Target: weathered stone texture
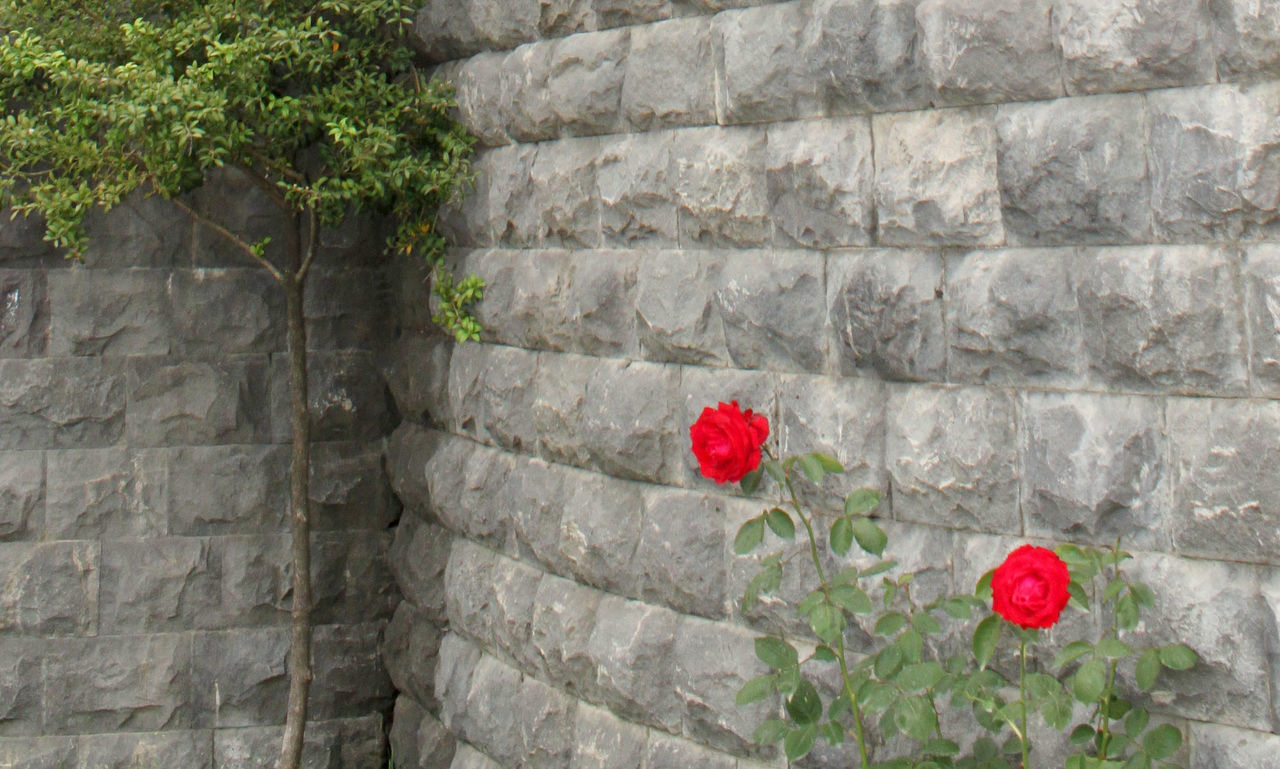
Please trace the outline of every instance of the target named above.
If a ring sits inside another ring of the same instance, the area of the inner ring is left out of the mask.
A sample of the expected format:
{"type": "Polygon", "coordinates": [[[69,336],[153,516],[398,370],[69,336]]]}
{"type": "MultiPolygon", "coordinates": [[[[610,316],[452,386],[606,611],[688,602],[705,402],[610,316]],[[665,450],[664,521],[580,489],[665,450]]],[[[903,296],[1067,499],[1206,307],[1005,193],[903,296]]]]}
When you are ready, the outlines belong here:
{"type": "Polygon", "coordinates": [[[584,135],[614,132],[618,127],[621,117],[620,105],[630,33],[626,30],[611,30],[602,32],[574,35],[555,42],[547,80],[547,94],[563,135],[584,135]]]}
{"type": "Polygon", "coordinates": [[[766,134],[763,129],[706,127],[677,132],[672,152],[672,171],[681,245],[686,248],[702,246],[750,247],[769,243],[773,237],[766,189],[760,182],[765,178],[766,134]]]}
{"type": "Polygon", "coordinates": [[[645,359],[656,361],[724,366],[729,358],[723,323],[714,301],[714,282],[720,270],[720,252],[700,252],[658,251],[650,254],[643,269],[637,274],[637,294],[635,308],[638,342],[645,359]]]}
{"type": "Polygon", "coordinates": [[[146,733],[82,736],[77,741],[78,757],[74,769],[131,769],[135,767],[189,767],[193,769],[210,769],[213,765],[213,741],[206,731],[172,731],[146,733]]]}
{"type": "Polygon", "coordinates": [[[705,18],[674,19],[632,29],[630,51],[621,96],[621,109],[631,128],[637,132],[666,126],[699,125],[716,122],[715,86],[712,27],[705,18]]]}
{"type": "Polygon", "coordinates": [[[40,452],[2,452],[0,456],[0,541],[30,539],[41,530],[45,513],[47,491],[45,477],[44,458],[40,452]]]}
{"type": "MultiPolygon", "coordinates": [[[[156,450],[131,451],[119,448],[54,451],[46,453],[45,528],[51,536],[61,539],[91,539],[103,537],[140,537],[163,536],[169,532],[168,501],[168,464],[162,451],[156,450]]],[[[213,499],[205,499],[207,506],[213,499]]]]}
{"type": "Polygon", "coordinates": [[[790,120],[820,115],[826,110],[821,79],[808,68],[812,62],[805,47],[805,32],[810,23],[811,4],[803,2],[787,2],[729,11],[715,15],[712,22],[718,56],[723,60],[720,87],[722,91],[723,114],[721,122],[729,124],[790,120]]]}
{"type": "Polygon", "coordinates": [[[823,306],[825,261],[821,255],[799,251],[743,252],[723,261],[724,266],[717,278],[714,298],[721,318],[731,365],[739,369],[797,370],[817,372],[823,370],[826,360],[826,338],[822,313],[812,311],[823,306]]]}
{"type": "Polygon", "coordinates": [[[620,140],[608,142],[604,148],[595,174],[601,202],[601,225],[605,246],[675,247],[678,243],[677,210],[671,195],[672,183],[671,160],[672,134],[661,132],[629,135],[620,140]]]}
{"type": "Polygon", "coordinates": [[[874,229],[873,170],[870,125],[867,119],[815,120],[771,125],[768,130],[766,162],[766,181],[770,215],[775,223],[775,243],[815,248],[870,245],[874,229]]]}
{"type": "Polygon", "coordinates": [[[1273,75],[1280,70],[1280,7],[1270,3],[1251,0],[1210,0],[1209,9],[1212,16],[1218,75],[1223,80],[1248,79],[1259,76],[1273,75]]]}
{"type": "MultiPolygon", "coordinates": [[[[196,709],[192,704],[200,695],[199,686],[192,688],[191,664],[202,659],[198,651],[193,656],[191,635],[186,634],[154,634],[135,637],[131,643],[121,644],[117,638],[49,640],[43,646],[46,732],[56,734],[80,734],[131,730],[150,731],[187,728],[193,725],[196,709]]],[[[207,693],[213,697],[211,682],[207,693]]]]}
{"type": "Polygon", "coordinates": [[[47,347],[49,315],[46,278],[43,273],[32,270],[14,270],[0,269],[0,357],[24,358],[42,354],[47,347]]]}
{"type": "Polygon", "coordinates": [[[620,720],[605,710],[580,704],[576,707],[576,720],[574,724],[574,745],[570,765],[571,769],[641,769],[644,765],[647,733],[645,729],[637,725],[620,720]]]}
{"type": "MultiPolygon", "coordinates": [[[[11,638],[0,639],[0,651],[3,655],[0,665],[0,745],[4,745],[4,738],[16,735],[31,735],[40,733],[42,714],[42,666],[37,652],[40,641],[11,638]]],[[[7,758],[4,748],[0,746],[0,761],[7,758]]]]}
{"type": "Polygon", "coordinates": [[[1191,739],[1194,746],[1194,761],[1197,769],[1247,769],[1264,766],[1280,754],[1280,736],[1270,733],[1203,723],[1192,723],[1191,728],[1191,739]]]}
{"type": "MultiPolygon", "coordinates": [[[[381,767],[386,761],[382,729],[383,717],[377,714],[361,718],[327,721],[309,721],[305,732],[301,763],[303,769],[328,769],[332,767],[381,767]]],[[[214,769],[268,769],[276,763],[283,732],[282,728],[270,726],[213,730],[214,769]]],[[[397,753],[395,765],[420,769],[411,763],[401,764],[397,753]]],[[[421,769],[439,769],[428,764],[421,769]]]]}
{"type": "Polygon", "coordinates": [[[1250,347],[1250,382],[1254,393],[1265,394],[1280,392],[1280,247],[1269,245],[1254,245],[1246,251],[1242,272],[1245,306],[1245,321],[1250,347]]]}
{"type": "Polygon", "coordinates": [[[270,425],[268,368],[265,356],[238,356],[214,360],[171,361],[167,359],[144,357],[130,359],[128,369],[128,437],[131,444],[141,446],[266,442],[270,425]]]}
{"type": "Polygon", "coordinates": [[[838,114],[903,110],[920,108],[929,105],[933,92],[929,77],[922,63],[916,13],[919,0],[814,0],[813,22],[806,36],[809,42],[808,56],[820,81],[824,83],[831,111],[838,114]]]}
{"type": "Polygon", "coordinates": [[[55,361],[47,359],[29,360],[0,360],[0,445],[7,449],[24,449],[109,446],[117,442],[124,433],[126,392],[124,371],[119,362],[90,358],[75,358],[55,361]]]}
{"type": "Polygon", "coordinates": [[[102,632],[110,635],[181,630],[196,627],[217,627],[221,619],[219,581],[220,562],[211,551],[210,541],[199,538],[151,538],[146,540],[108,541],[103,545],[101,581],[101,615],[102,632]]]}
{"type": "Polygon", "coordinates": [[[0,543],[0,632],[37,636],[94,635],[98,628],[98,604],[101,557],[100,546],[95,542],[66,542],[26,543],[0,543]]]}
{"type": "MultiPolygon", "coordinates": [[[[206,269],[174,272],[168,282],[168,294],[173,309],[164,308],[173,318],[173,348],[187,355],[220,355],[240,353],[267,353],[285,349],[285,329],[279,321],[284,315],[284,294],[278,285],[262,268],[246,269],[206,269]]],[[[317,272],[311,275],[308,285],[313,298],[318,294],[317,284],[331,289],[336,288],[317,272]]],[[[324,337],[312,322],[310,344],[314,348],[324,337]]],[[[68,287],[69,292],[83,291],[85,287],[72,284],[68,287]]],[[[116,345],[117,335],[108,344],[116,345]]],[[[147,301],[143,296],[131,301],[147,301]]]]}

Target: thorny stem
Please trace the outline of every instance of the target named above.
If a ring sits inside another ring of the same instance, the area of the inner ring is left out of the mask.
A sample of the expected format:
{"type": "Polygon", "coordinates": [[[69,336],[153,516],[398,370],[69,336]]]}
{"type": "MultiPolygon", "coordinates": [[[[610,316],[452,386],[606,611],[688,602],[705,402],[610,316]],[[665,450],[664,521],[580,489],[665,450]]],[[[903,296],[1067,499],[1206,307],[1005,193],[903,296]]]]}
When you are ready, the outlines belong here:
{"type": "Polygon", "coordinates": [[[1025,678],[1026,680],[1026,640],[1024,636],[1020,642],[1020,670],[1019,683],[1021,708],[1020,721],[1020,732],[1019,736],[1021,751],[1021,769],[1029,769],[1029,756],[1027,736],[1027,703],[1025,678]]]}
{"type": "MultiPolygon", "coordinates": [[[[1116,676],[1118,660],[1114,659],[1110,662],[1105,689],[1102,700],[1098,703],[1099,733],[1101,737],[1099,743],[1099,758],[1106,759],[1108,755],[1110,739],[1110,720],[1108,711],[1116,676]]],[[[1119,541],[1113,550],[1113,566],[1115,578],[1120,578],[1119,541]]],[[[1113,608],[1111,620],[1110,637],[1118,640],[1119,628],[1117,615],[1113,608]]]]}

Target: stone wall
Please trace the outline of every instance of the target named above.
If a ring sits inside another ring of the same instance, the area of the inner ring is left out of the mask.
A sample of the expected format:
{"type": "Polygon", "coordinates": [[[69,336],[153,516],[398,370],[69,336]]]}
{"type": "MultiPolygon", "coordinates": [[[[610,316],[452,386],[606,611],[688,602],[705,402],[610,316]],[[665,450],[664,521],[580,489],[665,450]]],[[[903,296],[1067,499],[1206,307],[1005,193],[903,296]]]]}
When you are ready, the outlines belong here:
{"type": "MultiPolygon", "coordinates": [[[[275,766],[287,698],[285,662],[291,576],[287,513],[289,423],[283,294],[267,274],[176,210],[156,200],[134,199],[93,223],[91,251],[79,266],[44,248],[36,224],[0,217],[0,767],[7,769],[234,769],[275,766]]],[[[376,653],[381,630],[399,598],[384,558],[399,509],[382,472],[383,437],[395,421],[373,361],[387,334],[385,273],[377,260],[382,238],[355,223],[344,232],[328,233],[308,303],[314,366],[312,407],[317,434],[313,488],[316,534],[317,660],[307,766],[364,769],[384,764],[383,713],[390,711],[392,690],[376,653]]],[[[269,204],[239,179],[228,177],[196,194],[191,203],[257,237],[274,232],[269,204]]]]}
{"type": "MultiPolygon", "coordinates": [[[[852,482],[881,488],[891,548],[933,589],[967,589],[1019,541],[1110,543],[1121,534],[1160,599],[1141,636],[1189,642],[1203,658],[1196,671],[1170,675],[1151,707],[1186,727],[1193,768],[1263,767],[1280,752],[1280,182],[1280,5],[1249,0],[468,0],[437,0],[417,16],[422,48],[458,86],[462,116],[482,139],[477,190],[448,217],[459,266],[486,278],[485,343],[454,347],[428,333],[419,278],[401,279],[400,337],[390,381],[403,416],[389,452],[394,486],[406,508],[391,560],[405,597],[388,631],[385,655],[399,695],[392,737],[399,767],[748,767],[780,760],[749,742],[762,710],[734,708],[736,688],[759,671],[750,644],[759,632],[807,634],[777,602],[744,615],[737,604],[752,565],[728,549],[737,524],[760,510],[696,474],[686,429],[704,406],[733,398],[768,415],[782,451],[825,449],[853,468],[852,482]]],[[[819,750],[806,765],[852,766],[847,751],[819,750]]]]}

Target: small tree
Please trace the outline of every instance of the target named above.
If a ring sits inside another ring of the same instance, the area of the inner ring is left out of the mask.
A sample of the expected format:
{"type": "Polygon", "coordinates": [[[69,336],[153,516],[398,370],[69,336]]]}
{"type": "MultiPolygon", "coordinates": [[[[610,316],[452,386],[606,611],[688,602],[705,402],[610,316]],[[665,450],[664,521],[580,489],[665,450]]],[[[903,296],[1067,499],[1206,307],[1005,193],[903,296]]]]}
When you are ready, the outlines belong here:
{"type": "Polygon", "coordinates": [[[472,139],[450,118],[451,92],[439,82],[425,82],[414,67],[406,38],[413,6],[404,0],[0,0],[0,96],[8,110],[0,125],[0,207],[44,216],[47,240],[78,259],[86,244],[83,217],[95,207],[109,209],[135,190],[164,197],[262,266],[284,288],[291,384],[292,456],[290,478],[293,585],[289,704],[279,767],[295,769],[300,759],[311,671],[308,377],[303,299],[307,277],[316,258],[321,229],[361,211],[391,216],[396,226],[388,247],[406,253],[421,252],[433,262],[439,321],[460,339],[478,338],[478,326],[466,307],[480,296],[483,283],[473,276],[456,283],[440,267],[444,241],[434,228],[435,211],[468,180],[472,139]],[[286,221],[281,249],[250,241],[184,202],[181,195],[203,184],[211,168],[236,167],[264,192],[286,221]]]}

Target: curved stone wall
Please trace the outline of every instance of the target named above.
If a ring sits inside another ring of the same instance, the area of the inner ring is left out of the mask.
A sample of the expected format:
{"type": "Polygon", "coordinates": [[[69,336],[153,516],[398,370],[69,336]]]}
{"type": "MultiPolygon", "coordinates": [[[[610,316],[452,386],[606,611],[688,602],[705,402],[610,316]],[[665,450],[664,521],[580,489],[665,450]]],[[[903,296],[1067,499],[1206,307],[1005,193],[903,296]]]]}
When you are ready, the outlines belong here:
{"type": "MultiPolygon", "coordinates": [[[[399,281],[401,335],[388,376],[405,420],[391,441],[392,481],[407,510],[392,552],[404,596],[387,635],[385,655],[399,693],[392,743],[400,766],[658,767],[779,765],[779,759],[749,742],[764,707],[734,708],[737,686],[758,673],[750,642],[759,632],[808,633],[776,602],[744,615],[737,603],[753,565],[729,551],[733,531],[758,508],[697,475],[686,431],[703,406],[732,398],[768,415],[781,450],[827,450],[853,469],[851,483],[881,488],[892,552],[925,571],[921,590],[966,589],[1018,541],[1111,543],[1122,534],[1161,601],[1140,632],[1148,640],[1184,639],[1202,654],[1199,669],[1172,676],[1153,708],[1188,728],[1187,761],[1198,769],[1260,766],[1280,751],[1280,336],[1280,5],[1243,0],[802,0],[783,3],[683,0],[439,0],[418,15],[422,48],[458,86],[462,114],[482,141],[476,190],[446,217],[459,267],[485,277],[484,342],[455,347],[428,332],[421,276],[409,267],[399,281]]],[[[850,766],[848,751],[821,749],[805,765],[850,766]]]]}

